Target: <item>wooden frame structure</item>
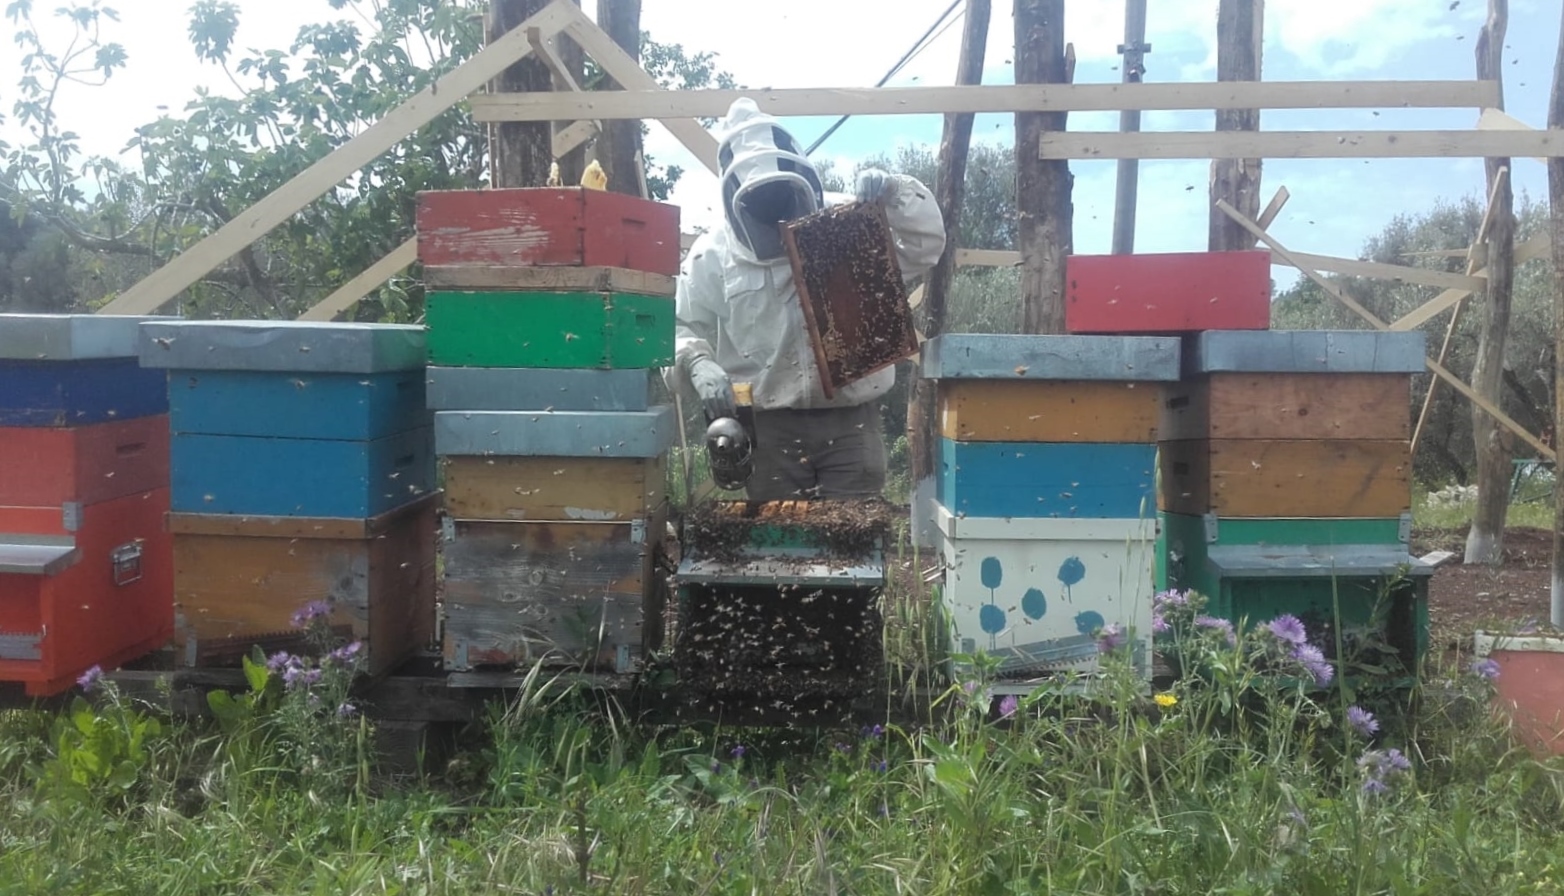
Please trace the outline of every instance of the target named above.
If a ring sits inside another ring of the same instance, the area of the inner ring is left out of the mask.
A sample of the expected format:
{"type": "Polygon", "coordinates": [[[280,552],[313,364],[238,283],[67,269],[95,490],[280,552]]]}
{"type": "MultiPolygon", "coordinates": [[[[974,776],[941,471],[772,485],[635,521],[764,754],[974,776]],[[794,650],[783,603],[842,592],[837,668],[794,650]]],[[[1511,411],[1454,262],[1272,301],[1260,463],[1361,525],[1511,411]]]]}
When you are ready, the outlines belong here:
{"type": "MultiPolygon", "coordinates": [[[[1038,153],[1045,159],[1106,159],[1530,157],[1539,160],[1564,156],[1564,132],[1534,129],[1498,110],[1499,86],[1492,81],[1400,81],[1045,84],[925,87],[667,91],[569,0],[555,1],[318,162],[99,309],[102,314],[154,313],[201,278],[438,115],[465,99],[479,122],[554,121],[554,155],[562,156],[597,134],[603,120],[658,120],[711,172],[717,169],[717,141],[695,118],[721,116],[736,97],[747,96],[773,115],[878,115],[1063,111],[1397,108],[1473,108],[1481,114],[1472,130],[1111,132],[1048,132],[1042,138],[1038,153]],[[478,94],[505,69],[534,52],[549,66],[559,91],[532,94],[478,94]],[[561,34],[569,36],[624,89],[583,92],[560,61],[554,44],[561,34]]],[[[1272,250],[1274,261],[1293,266],[1377,330],[1409,330],[1460,304],[1486,286],[1486,270],[1478,266],[1479,246],[1469,248],[1465,274],[1292,252],[1266,232],[1288,195],[1283,189],[1256,222],[1220,202],[1221,209],[1272,250]],[[1443,293],[1397,321],[1382,321],[1322,276],[1322,272],[1387,279],[1441,288],[1443,293]]],[[[301,315],[302,320],[331,320],[417,259],[416,240],[410,239],[301,315]]],[[[1551,460],[1553,451],[1443,367],[1445,348],[1428,368],[1551,460]]],[[[1019,265],[1020,253],[961,249],[957,264],[999,266],[1019,265]]],[[[1546,256],[1550,244],[1542,236],[1517,247],[1516,263],[1546,256]]]]}

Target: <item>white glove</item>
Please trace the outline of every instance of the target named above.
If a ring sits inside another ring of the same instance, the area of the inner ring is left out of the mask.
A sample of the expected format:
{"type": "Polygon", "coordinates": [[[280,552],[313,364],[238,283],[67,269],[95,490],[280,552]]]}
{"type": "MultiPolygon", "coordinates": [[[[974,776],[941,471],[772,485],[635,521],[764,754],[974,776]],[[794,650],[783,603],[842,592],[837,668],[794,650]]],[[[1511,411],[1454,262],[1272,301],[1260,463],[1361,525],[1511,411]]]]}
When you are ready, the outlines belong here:
{"type": "Polygon", "coordinates": [[[897,184],[894,177],[886,171],[876,168],[868,168],[859,172],[856,179],[855,198],[860,202],[871,202],[888,199],[895,191],[897,184]]]}
{"type": "Polygon", "coordinates": [[[736,416],[737,411],[736,400],[729,377],[725,370],[709,357],[698,357],[689,366],[689,374],[692,387],[701,400],[708,421],[736,416]]]}

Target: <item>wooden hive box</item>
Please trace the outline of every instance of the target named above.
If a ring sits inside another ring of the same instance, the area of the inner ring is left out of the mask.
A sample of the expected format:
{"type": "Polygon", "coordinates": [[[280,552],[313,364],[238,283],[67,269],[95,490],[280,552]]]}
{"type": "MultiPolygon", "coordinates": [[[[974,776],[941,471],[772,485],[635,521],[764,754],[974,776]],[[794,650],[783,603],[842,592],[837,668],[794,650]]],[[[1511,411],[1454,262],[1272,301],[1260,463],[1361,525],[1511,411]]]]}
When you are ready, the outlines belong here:
{"type": "Polygon", "coordinates": [[[940,504],[961,516],[984,517],[1133,519],[1154,514],[1157,447],[1153,444],[1098,443],[961,442],[941,438],[936,494],[940,504]]]}
{"type": "Polygon", "coordinates": [[[667,366],[674,360],[675,301],[668,297],[605,292],[549,293],[461,292],[430,292],[425,299],[430,364],[442,366],[521,368],[645,368],[667,366]]]}
{"type": "Polygon", "coordinates": [[[1114,443],[1155,443],[1162,400],[1161,384],[1143,382],[1000,380],[951,380],[940,383],[938,394],[942,435],[948,439],[965,442],[1114,443]]]}
{"type": "Polygon", "coordinates": [[[1116,624],[1131,633],[1136,667],[1145,678],[1150,676],[1151,604],[1156,523],[1154,519],[1069,520],[964,518],[940,507],[937,520],[946,568],[940,603],[954,630],[953,652],[972,654],[980,650],[999,660],[1001,677],[1036,676],[1069,671],[1090,672],[1098,669],[1097,636],[1106,625],[1116,624]]]}
{"type": "Polygon", "coordinates": [[[1185,353],[1186,380],[1169,387],[1161,416],[1162,460],[1161,508],[1195,516],[1211,512],[1223,517],[1396,517],[1410,508],[1410,380],[1424,368],[1424,334],[1353,331],[1207,332],[1191,339],[1185,353]]]}
{"type": "Polygon", "coordinates": [[[459,265],[502,266],[572,266],[622,268],[671,276],[678,274],[681,256],[679,207],[622,194],[576,187],[437,191],[419,192],[416,216],[419,261],[432,268],[459,265]]]}
{"type": "Polygon", "coordinates": [[[566,293],[587,292],[606,292],[671,297],[676,294],[676,278],[672,275],[619,267],[559,267],[473,264],[430,265],[424,268],[424,283],[428,291],[478,291],[566,293]]]}
{"type": "Polygon", "coordinates": [[[0,507],[0,681],[23,682],[29,696],[46,696],[66,691],[91,665],[111,669],[165,645],[173,632],[173,563],[169,537],[162,526],[170,498],[167,488],[157,488],[78,507],[0,507]]]}
{"type": "Polygon", "coordinates": [[[431,410],[478,411],[646,411],[650,403],[652,372],[648,369],[529,369],[432,366],[427,370],[427,404],[431,410]]]}
{"type": "Polygon", "coordinates": [[[1347,652],[1368,651],[1358,660],[1370,665],[1402,664],[1401,677],[1414,675],[1428,648],[1428,582],[1433,570],[1407,553],[1410,520],[1369,518],[1229,520],[1166,513],[1163,519],[1167,555],[1166,587],[1196,590],[1208,597],[1206,613],[1244,627],[1259,626],[1285,613],[1302,619],[1311,641],[1330,659],[1336,655],[1333,625],[1338,617],[1347,652]]]}
{"type": "Polygon", "coordinates": [[[302,648],[301,633],[289,624],[293,614],[311,600],[331,603],[333,628],[365,645],[369,675],[381,676],[434,640],[438,493],[371,519],[234,516],[173,513],[168,516],[175,559],[174,593],[177,610],[176,646],[182,662],[188,666],[233,665],[257,644],[267,651],[302,648]]]}
{"type": "Polygon", "coordinates": [[[1079,334],[1180,333],[1213,330],[1264,330],[1269,327],[1271,288],[1269,251],[1252,251],[1110,255],[1070,255],[1067,260],[1066,287],[1066,331],[1079,334]]]}
{"type": "Polygon", "coordinates": [[[167,416],[159,415],[82,426],[60,427],[0,427],[0,505],[57,507],[69,504],[88,505],[169,486],[169,436],[167,416]]]}
{"type": "Polygon", "coordinates": [[[420,498],[435,488],[431,413],[425,408],[424,339],[421,327],[337,323],[190,321],[144,325],[141,335],[142,364],[169,370],[173,506],[180,513],[368,519],[420,498]]]}
{"type": "Polygon", "coordinates": [[[856,203],[831,207],[783,226],[782,233],[814,352],[823,393],[828,398],[847,385],[916,354],[918,347],[907,291],[884,210],[879,204],[856,203]]]}
{"type": "Polygon", "coordinates": [[[614,522],[645,517],[663,506],[666,500],[665,458],[495,457],[454,456],[442,458],[446,511],[453,519],[499,521],[569,521],[614,522]]]}
{"type": "Polygon", "coordinates": [[[139,324],[167,318],[57,314],[0,314],[0,426],[76,426],[159,415],[167,412],[167,399],[162,372],[141,369],[137,362],[139,324]]]}
{"type": "Polygon", "coordinates": [[[624,674],[636,671],[647,655],[661,645],[662,590],[654,578],[654,548],[651,537],[662,531],[665,522],[659,517],[622,522],[501,522],[457,521],[445,547],[444,652],[446,668],[456,671],[541,663],[551,667],[624,674]]]}

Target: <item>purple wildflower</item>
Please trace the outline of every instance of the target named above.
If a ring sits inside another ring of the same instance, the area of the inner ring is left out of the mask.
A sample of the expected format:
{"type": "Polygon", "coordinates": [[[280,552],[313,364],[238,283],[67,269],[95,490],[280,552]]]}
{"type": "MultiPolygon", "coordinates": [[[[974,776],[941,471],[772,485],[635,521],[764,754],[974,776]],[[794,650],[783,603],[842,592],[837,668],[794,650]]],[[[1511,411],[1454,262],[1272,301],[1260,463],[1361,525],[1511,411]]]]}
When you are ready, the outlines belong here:
{"type": "Polygon", "coordinates": [[[337,709],[337,717],[346,719],[356,716],[358,709],[352,703],[344,702],[337,709]]]}
{"type": "Polygon", "coordinates": [[[864,739],[873,740],[879,740],[884,734],[885,730],[883,726],[879,724],[870,726],[866,726],[861,729],[861,735],[864,739]]]}
{"type": "Polygon", "coordinates": [[[1171,626],[1167,621],[1163,614],[1154,610],[1152,618],[1152,629],[1154,634],[1162,634],[1171,630],[1171,626]]]}
{"type": "Polygon", "coordinates": [[[1370,737],[1379,730],[1379,723],[1372,713],[1358,706],[1354,705],[1348,708],[1346,712],[1346,718],[1350,727],[1363,737],[1370,737]]]}
{"type": "Polygon", "coordinates": [[[1301,621],[1295,616],[1291,614],[1284,614],[1273,619],[1267,627],[1272,636],[1280,641],[1294,645],[1303,645],[1307,639],[1306,629],[1301,621]]]}
{"type": "Polygon", "coordinates": [[[307,603],[292,615],[291,622],[294,628],[304,628],[317,619],[324,618],[330,615],[332,611],[329,602],[322,600],[316,600],[307,603]]]}
{"type": "Polygon", "coordinates": [[[1388,787],[1385,782],[1377,778],[1370,777],[1363,782],[1362,789],[1365,793],[1372,795],[1378,795],[1388,792],[1388,787]]]}
{"type": "Polygon", "coordinates": [[[834,746],[837,751],[846,754],[850,754],[852,751],[852,745],[842,742],[837,742],[834,746]]]}
{"type": "Polygon", "coordinates": [[[1187,606],[1189,599],[1189,591],[1169,590],[1161,592],[1153,596],[1153,606],[1157,608],[1187,606]]]}
{"type": "Polygon", "coordinates": [[[1122,647],[1125,643],[1127,638],[1123,627],[1117,624],[1108,624],[1099,631],[1097,638],[1097,649],[1103,653],[1110,653],[1122,647]]]}
{"type": "Polygon", "coordinates": [[[1194,623],[1197,627],[1215,630],[1221,632],[1229,645],[1236,645],[1236,635],[1232,623],[1228,620],[1207,615],[1203,615],[1195,618],[1194,623]]]}
{"type": "Polygon", "coordinates": [[[872,771],[883,773],[888,770],[888,761],[882,759],[871,764],[872,771]]]}
{"type": "Polygon", "coordinates": [[[266,666],[272,673],[280,673],[285,669],[293,666],[297,664],[297,659],[290,654],[284,651],[279,651],[268,658],[266,662],[266,666]]]}
{"type": "Polygon", "coordinates": [[[969,696],[975,694],[980,684],[975,680],[970,680],[963,683],[962,687],[965,693],[969,696]]]}
{"type": "Polygon", "coordinates": [[[1366,751],[1358,761],[1356,766],[1366,775],[1362,788],[1364,792],[1373,795],[1382,794],[1388,791],[1390,783],[1394,778],[1410,770],[1412,765],[1400,750],[1394,748],[1384,751],[1372,750],[1366,751]]]}
{"type": "Polygon", "coordinates": [[[730,752],[733,759],[740,759],[746,754],[746,746],[739,744],[734,746],[730,752]]]}
{"type": "Polygon", "coordinates": [[[1013,715],[1017,712],[1019,703],[1018,698],[1014,695],[1007,695],[1001,701],[999,707],[999,713],[1001,718],[1007,718],[1013,715]]]}
{"type": "Polygon", "coordinates": [[[329,652],[324,662],[347,665],[356,659],[363,649],[362,643],[356,640],[329,652]]]}
{"type": "Polygon", "coordinates": [[[307,688],[317,683],[321,679],[321,669],[307,669],[295,663],[287,667],[283,673],[284,684],[290,690],[296,690],[302,688],[307,688]]]}
{"type": "Polygon", "coordinates": [[[78,685],[82,688],[84,692],[91,693],[99,684],[103,676],[103,671],[99,665],[93,665],[82,674],[77,680],[78,685]]]}
{"type": "Polygon", "coordinates": [[[1292,658],[1303,666],[1314,680],[1317,686],[1323,687],[1329,684],[1334,676],[1334,668],[1324,657],[1323,653],[1318,647],[1308,644],[1302,644],[1293,649],[1292,658]]]}
{"type": "Polygon", "coordinates": [[[1499,677],[1501,670],[1497,661],[1491,658],[1486,658],[1474,662],[1471,666],[1471,671],[1476,674],[1491,681],[1499,677]]]}

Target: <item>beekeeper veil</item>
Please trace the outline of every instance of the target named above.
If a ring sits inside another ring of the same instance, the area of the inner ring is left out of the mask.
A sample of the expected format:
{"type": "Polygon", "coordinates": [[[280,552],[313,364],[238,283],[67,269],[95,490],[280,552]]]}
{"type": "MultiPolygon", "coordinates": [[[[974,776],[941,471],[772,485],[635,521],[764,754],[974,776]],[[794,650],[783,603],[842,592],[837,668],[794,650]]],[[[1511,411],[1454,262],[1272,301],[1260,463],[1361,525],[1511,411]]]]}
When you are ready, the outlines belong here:
{"type": "Polygon", "coordinates": [[[732,104],[723,123],[723,135],[719,147],[719,169],[726,220],[737,241],[760,261],[772,261],[785,255],[778,225],[816,212],[824,206],[823,185],[798,143],[774,118],[759,111],[754,101],[743,97],[732,104]]]}

